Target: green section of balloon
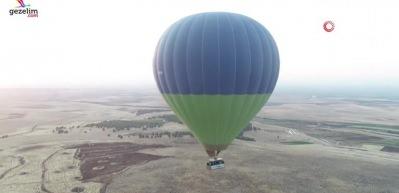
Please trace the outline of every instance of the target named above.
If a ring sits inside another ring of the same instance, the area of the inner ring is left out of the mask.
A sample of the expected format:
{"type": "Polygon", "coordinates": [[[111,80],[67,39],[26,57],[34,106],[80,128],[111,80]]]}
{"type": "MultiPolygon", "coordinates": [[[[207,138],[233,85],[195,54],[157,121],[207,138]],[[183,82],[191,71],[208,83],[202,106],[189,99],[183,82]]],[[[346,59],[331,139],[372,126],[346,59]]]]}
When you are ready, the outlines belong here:
{"type": "Polygon", "coordinates": [[[221,150],[227,147],[231,142],[257,113],[270,96],[269,94],[247,95],[198,95],[164,94],[164,98],[181,120],[192,130],[194,134],[207,149],[214,148],[221,150]]]}

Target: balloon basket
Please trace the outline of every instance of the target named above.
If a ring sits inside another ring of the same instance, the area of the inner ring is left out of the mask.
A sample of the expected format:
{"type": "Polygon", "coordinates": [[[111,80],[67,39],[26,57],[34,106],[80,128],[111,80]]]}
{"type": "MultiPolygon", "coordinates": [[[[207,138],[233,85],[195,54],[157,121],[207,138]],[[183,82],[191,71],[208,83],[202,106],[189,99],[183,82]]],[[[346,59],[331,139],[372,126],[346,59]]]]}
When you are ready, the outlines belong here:
{"type": "Polygon", "coordinates": [[[209,161],[207,163],[207,169],[211,170],[220,169],[224,168],[225,166],[224,160],[221,158],[211,158],[213,159],[209,159],[209,161]]]}

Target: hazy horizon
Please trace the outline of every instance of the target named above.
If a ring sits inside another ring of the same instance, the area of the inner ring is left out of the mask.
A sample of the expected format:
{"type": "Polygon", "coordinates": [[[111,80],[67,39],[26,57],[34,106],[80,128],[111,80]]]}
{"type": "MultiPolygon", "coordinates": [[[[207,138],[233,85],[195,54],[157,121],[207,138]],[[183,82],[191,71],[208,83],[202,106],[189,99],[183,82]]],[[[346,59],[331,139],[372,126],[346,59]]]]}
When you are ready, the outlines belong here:
{"type": "MultiPolygon", "coordinates": [[[[399,86],[387,86],[383,87],[377,86],[353,86],[331,85],[327,86],[303,85],[296,85],[278,84],[275,89],[272,95],[272,99],[282,97],[292,96],[292,98],[306,98],[317,97],[338,98],[359,99],[359,100],[368,98],[372,99],[391,100],[399,100],[399,86]]],[[[43,90],[44,93],[49,92],[66,92],[71,91],[82,94],[87,93],[94,93],[99,92],[108,95],[115,93],[128,93],[151,94],[160,94],[156,85],[120,85],[115,84],[113,85],[97,86],[89,85],[85,86],[53,87],[40,87],[0,88],[0,95],[23,96],[21,93],[34,93],[36,92],[40,94],[43,90]]]]}

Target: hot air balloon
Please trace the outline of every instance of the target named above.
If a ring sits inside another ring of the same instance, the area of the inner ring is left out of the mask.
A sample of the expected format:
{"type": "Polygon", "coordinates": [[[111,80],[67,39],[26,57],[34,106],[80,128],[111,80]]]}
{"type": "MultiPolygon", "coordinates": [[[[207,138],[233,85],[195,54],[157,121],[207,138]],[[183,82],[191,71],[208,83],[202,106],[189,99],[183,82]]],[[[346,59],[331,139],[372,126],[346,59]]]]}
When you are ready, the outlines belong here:
{"type": "Polygon", "coordinates": [[[243,15],[224,12],[210,12],[208,13],[201,13],[185,17],[170,26],[159,40],[154,57],[153,69],[156,82],[163,97],[175,113],[193,133],[196,138],[204,147],[209,156],[216,158],[220,151],[225,150],[234,139],[266,103],[275,87],[279,73],[279,55],[275,41],[267,29],[255,20],[243,15]]]}

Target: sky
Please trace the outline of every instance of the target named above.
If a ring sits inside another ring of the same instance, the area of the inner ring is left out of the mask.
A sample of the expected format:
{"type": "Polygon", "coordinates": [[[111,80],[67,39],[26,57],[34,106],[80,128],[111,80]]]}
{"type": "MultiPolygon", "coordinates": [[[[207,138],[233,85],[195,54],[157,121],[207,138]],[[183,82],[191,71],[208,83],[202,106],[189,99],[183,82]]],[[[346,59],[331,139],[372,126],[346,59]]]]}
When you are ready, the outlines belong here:
{"type": "Polygon", "coordinates": [[[39,11],[39,18],[30,18],[20,15],[9,16],[9,10],[18,6],[17,0],[0,0],[0,88],[106,86],[118,85],[155,86],[152,71],[152,60],[156,45],[163,32],[174,22],[183,17],[200,12],[219,11],[235,12],[249,16],[263,24],[271,33],[275,39],[280,52],[281,68],[278,85],[320,86],[325,87],[337,85],[386,87],[399,85],[399,59],[398,55],[399,33],[397,3],[393,0],[271,0],[149,0],[136,1],[132,0],[70,0],[66,1],[56,0],[25,0],[26,4],[39,11]],[[335,24],[335,30],[329,34],[323,30],[323,23],[327,20],[332,20],[335,24]]]}

